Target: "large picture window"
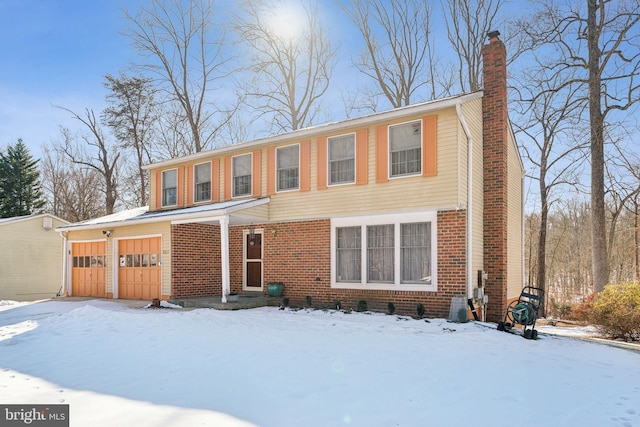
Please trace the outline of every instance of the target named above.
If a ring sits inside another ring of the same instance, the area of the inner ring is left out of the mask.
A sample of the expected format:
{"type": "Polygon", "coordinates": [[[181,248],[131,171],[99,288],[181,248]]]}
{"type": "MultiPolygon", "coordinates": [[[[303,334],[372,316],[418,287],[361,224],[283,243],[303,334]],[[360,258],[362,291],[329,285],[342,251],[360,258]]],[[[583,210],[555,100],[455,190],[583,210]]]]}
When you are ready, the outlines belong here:
{"type": "Polygon", "coordinates": [[[233,179],[233,197],[239,197],[251,195],[252,191],[251,185],[252,173],[252,156],[251,153],[243,155],[233,157],[232,161],[233,179]]]}
{"type": "Polygon", "coordinates": [[[436,224],[437,214],[433,212],[363,217],[341,218],[332,219],[332,282],[331,287],[349,289],[419,290],[430,291],[437,291],[436,268],[436,224]]]}
{"type": "Polygon", "coordinates": [[[389,127],[389,148],[390,176],[392,177],[421,174],[422,169],[421,161],[422,157],[421,150],[422,143],[421,120],[406,123],[389,127]]]}
{"type": "Polygon", "coordinates": [[[206,163],[198,164],[194,166],[194,181],[195,189],[194,187],[195,194],[194,198],[195,202],[202,202],[211,200],[211,162],[206,163]]]}
{"type": "Polygon", "coordinates": [[[276,152],[277,174],[277,190],[279,191],[294,190],[299,188],[299,164],[300,160],[299,151],[299,144],[277,148],[276,152]]]}
{"type": "Polygon", "coordinates": [[[355,179],[355,134],[349,134],[328,139],[329,175],[329,184],[334,184],[353,183],[355,179]]]}
{"type": "Polygon", "coordinates": [[[162,206],[175,206],[177,203],[177,172],[176,168],[171,170],[163,171],[162,174],[162,206]]]}

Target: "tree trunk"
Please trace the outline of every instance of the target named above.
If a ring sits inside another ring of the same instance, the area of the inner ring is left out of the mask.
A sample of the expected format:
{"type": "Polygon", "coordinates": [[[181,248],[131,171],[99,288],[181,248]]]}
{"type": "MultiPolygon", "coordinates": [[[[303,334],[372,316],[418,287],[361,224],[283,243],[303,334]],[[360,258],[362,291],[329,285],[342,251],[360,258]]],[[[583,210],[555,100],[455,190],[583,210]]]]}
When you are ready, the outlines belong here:
{"type": "Polygon", "coordinates": [[[601,98],[602,94],[600,64],[601,51],[599,46],[600,32],[596,20],[596,14],[599,7],[599,0],[588,0],[587,32],[588,52],[588,71],[590,131],[591,163],[591,201],[592,221],[591,226],[592,248],[592,264],[594,292],[601,292],[609,280],[609,264],[607,250],[604,193],[604,118],[601,107],[601,98]]]}
{"type": "MultiPolygon", "coordinates": [[[[544,180],[544,175],[541,170],[540,184],[541,204],[541,216],[538,242],[537,261],[537,286],[546,292],[546,251],[547,229],[548,212],[547,189],[544,180]]],[[[540,310],[542,317],[546,316],[546,308],[543,300],[540,310]]]]}

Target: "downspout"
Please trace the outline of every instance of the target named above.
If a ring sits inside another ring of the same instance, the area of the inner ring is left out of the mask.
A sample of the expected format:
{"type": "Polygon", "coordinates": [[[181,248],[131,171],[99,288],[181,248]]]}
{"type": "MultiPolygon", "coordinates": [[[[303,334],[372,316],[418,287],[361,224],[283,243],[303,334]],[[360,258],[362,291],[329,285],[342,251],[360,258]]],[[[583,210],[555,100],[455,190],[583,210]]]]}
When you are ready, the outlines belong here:
{"type": "Polygon", "coordinates": [[[468,166],[467,177],[467,218],[466,222],[467,242],[467,263],[466,267],[467,271],[467,299],[473,298],[473,274],[472,270],[473,266],[473,208],[473,193],[472,189],[473,181],[472,177],[473,167],[473,139],[461,109],[461,103],[456,103],[456,110],[458,117],[468,141],[468,157],[467,162],[468,166]]]}
{"type": "Polygon", "coordinates": [[[65,230],[58,232],[63,239],[63,253],[62,284],[59,296],[63,296],[63,295],[67,294],[67,273],[68,257],[67,238],[65,230]]]}

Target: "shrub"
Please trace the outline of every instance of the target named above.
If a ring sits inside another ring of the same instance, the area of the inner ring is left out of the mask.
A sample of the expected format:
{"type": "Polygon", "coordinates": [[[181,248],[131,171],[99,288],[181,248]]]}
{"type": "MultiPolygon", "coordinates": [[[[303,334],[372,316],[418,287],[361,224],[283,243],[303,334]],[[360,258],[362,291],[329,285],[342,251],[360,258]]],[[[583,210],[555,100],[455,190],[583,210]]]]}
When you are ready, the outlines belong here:
{"type": "Polygon", "coordinates": [[[602,292],[598,293],[593,300],[590,320],[597,325],[604,334],[615,339],[623,339],[627,341],[640,341],[640,284],[636,283],[623,283],[617,284],[607,285],[602,292]]]}
{"type": "Polygon", "coordinates": [[[333,306],[336,310],[340,310],[342,306],[342,304],[340,300],[334,300],[333,302],[333,306]]]}
{"type": "Polygon", "coordinates": [[[389,315],[393,315],[394,314],[396,309],[394,304],[393,302],[389,302],[388,305],[388,311],[389,315]]]}
{"type": "Polygon", "coordinates": [[[359,300],[357,304],[357,311],[359,312],[363,312],[367,311],[367,302],[364,300],[359,300]]]}
{"type": "Polygon", "coordinates": [[[312,297],[310,296],[306,296],[305,299],[306,305],[309,307],[313,306],[312,305],[312,297]]]}
{"type": "Polygon", "coordinates": [[[588,322],[592,313],[592,307],[593,303],[596,293],[592,293],[586,297],[578,304],[573,307],[567,317],[568,320],[583,322],[588,322]]]}
{"type": "Polygon", "coordinates": [[[416,308],[417,312],[419,318],[422,318],[424,316],[425,312],[425,308],[423,304],[422,303],[418,303],[416,308]]]}

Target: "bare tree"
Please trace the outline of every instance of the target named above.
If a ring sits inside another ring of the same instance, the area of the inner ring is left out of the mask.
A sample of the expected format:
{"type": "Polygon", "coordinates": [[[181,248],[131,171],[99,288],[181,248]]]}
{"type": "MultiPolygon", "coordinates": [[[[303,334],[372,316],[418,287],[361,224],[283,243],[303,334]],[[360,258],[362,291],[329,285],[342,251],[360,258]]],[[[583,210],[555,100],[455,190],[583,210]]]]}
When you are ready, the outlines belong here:
{"type": "Polygon", "coordinates": [[[343,8],[365,42],[365,48],[355,65],[366,76],[373,80],[378,87],[382,96],[395,108],[408,105],[415,101],[424,88],[427,92],[426,99],[433,99],[437,96],[435,84],[435,61],[430,37],[431,33],[432,5],[421,0],[408,0],[400,2],[388,2],[380,0],[350,0],[348,5],[343,8]]]}
{"type": "Polygon", "coordinates": [[[584,152],[587,144],[574,141],[586,141],[585,137],[577,133],[578,125],[585,106],[580,97],[580,84],[564,85],[565,78],[558,75],[547,76],[545,65],[534,66],[529,68],[517,79],[526,83],[516,93],[520,96],[515,100],[516,111],[521,120],[513,123],[519,136],[520,147],[526,159],[533,165],[535,173],[528,176],[538,183],[540,202],[540,214],[537,240],[536,283],[538,287],[546,289],[547,244],[548,217],[550,209],[562,194],[560,190],[579,186],[578,174],[584,163],[584,152]]]}
{"type": "Polygon", "coordinates": [[[242,13],[237,15],[236,28],[243,42],[251,49],[251,68],[254,78],[247,91],[249,99],[255,100],[254,108],[260,115],[268,117],[273,123],[272,131],[283,132],[294,130],[313,125],[319,110],[321,99],[329,87],[336,51],[332,46],[328,34],[319,19],[317,4],[288,3],[286,7],[283,1],[272,2],[252,0],[242,2],[242,13]],[[288,22],[281,22],[279,14],[290,13],[288,22]]]}
{"type": "MultiPolygon", "coordinates": [[[[47,147],[43,147],[42,169],[43,177],[43,187],[48,203],[48,210],[55,215],[71,222],[77,222],[101,216],[105,214],[104,200],[100,198],[100,193],[95,191],[101,184],[99,175],[95,170],[81,167],[73,163],[64,155],[47,147]]],[[[62,129],[62,135],[68,134],[68,129],[62,129]]]]}
{"type": "Polygon", "coordinates": [[[118,198],[118,163],[121,153],[117,149],[109,144],[100,124],[92,109],[85,109],[83,117],[69,109],[62,107],[58,107],[70,113],[74,119],[80,121],[88,129],[89,133],[80,136],[85,143],[84,147],[77,143],[71,136],[68,130],[62,129],[63,142],[57,145],[57,149],[67,157],[74,164],[94,170],[101,178],[102,183],[99,187],[105,197],[105,213],[110,214],[114,212],[114,208],[118,198]]]}
{"type": "Polygon", "coordinates": [[[539,2],[536,16],[520,28],[540,46],[548,45],[553,47],[554,65],[550,66],[552,71],[561,74],[570,69],[575,70],[575,78],[565,84],[579,83],[585,87],[584,103],[588,106],[590,138],[591,174],[591,227],[593,280],[596,291],[601,291],[609,280],[609,272],[605,200],[605,125],[611,118],[631,109],[640,101],[640,86],[637,81],[640,76],[640,34],[638,30],[640,19],[640,3],[636,0],[631,1],[617,0],[587,0],[583,3],[567,0],[563,2],[539,2]]]}
{"type": "Polygon", "coordinates": [[[443,2],[448,38],[453,48],[458,63],[457,72],[459,76],[458,83],[462,92],[473,92],[478,90],[482,87],[481,76],[481,69],[482,63],[481,50],[489,31],[494,30],[500,9],[504,5],[504,0],[447,0],[443,2]]]}
{"type": "Polygon", "coordinates": [[[191,151],[199,152],[213,145],[216,136],[222,127],[226,125],[237,109],[237,104],[233,102],[231,108],[223,107],[221,99],[237,99],[234,97],[226,97],[229,93],[224,85],[228,83],[232,70],[228,67],[234,58],[231,52],[225,49],[225,33],[223,27],[215,19],[215,6],[212,0],[191,0],[187,2],[179,0],[150,0],[148,6],[143,6],[138,13],[134,15],[125,10],[125,16],[129,24],[126,34],[133,42],[136,48],[149,61],[139,66],[142,70],[152,73],[157,79],[159,86],[167,95],[169,100],[175,102],[180,106],[181,117],[188,125],[191,151]]]}
{"type": "Polygon", "coordinates": [[[150,86],[151,80],[148,78],[128,76],[122,74],[118,77],[106,74],[104,86],[110,91],[106,98],[110,105],[103,112],[103,120],[112,130],[121,147],[126,150],[132,150],[136,161],[131,166],[132,171],[124,179],[124,183],[131,184],[131,189],[126,193],[135,195],[135,206],[147,205],[148,195],[148,176],[142,166],[152,162],[151,149],[151,144],[154,126],[157,120],[154,96],[154,92],[150,86]]]}

